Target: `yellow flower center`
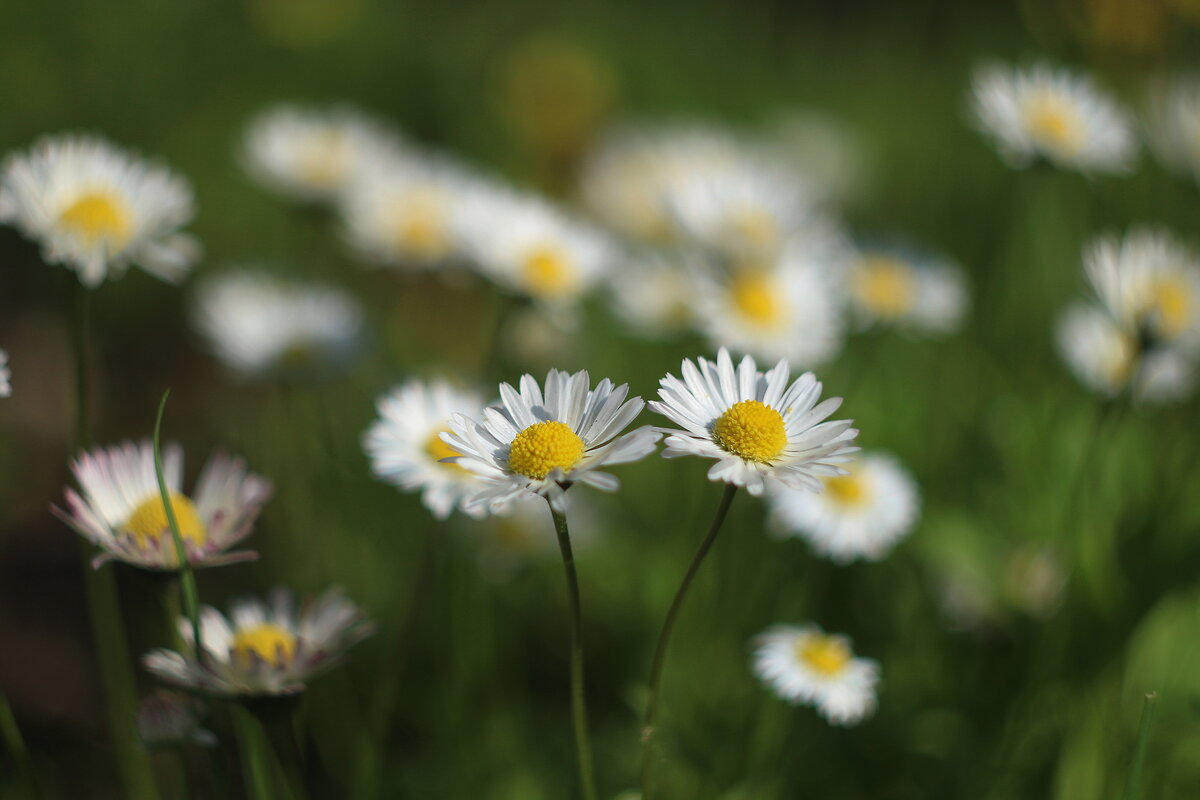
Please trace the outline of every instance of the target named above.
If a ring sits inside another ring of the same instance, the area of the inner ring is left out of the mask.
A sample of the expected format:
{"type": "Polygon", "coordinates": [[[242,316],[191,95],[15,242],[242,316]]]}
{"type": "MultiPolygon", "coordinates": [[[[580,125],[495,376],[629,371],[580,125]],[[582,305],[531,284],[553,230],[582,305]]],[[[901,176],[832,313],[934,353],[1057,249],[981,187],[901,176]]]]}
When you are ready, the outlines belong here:
{"type": "Polygon", "coordinates": [[[761,271],[749,271],[734,278],[730,290],[730,294],[735,311],[747,321],[763,328],[773,328],[783,322],[784,314],[783,304],[777,296],[778,288],[761,271]]]}
{"type": "Polygon", "coordinates": [[[895,318],[912,309],[915,293],[915,277],[911,268],[899,260],[878,256],[872,256],[863,259],[853,276],[852,291],[861,304],[879,317],[895,318]]]}
{"type": "Polygon", "coordinates": [[[1026,124],[1030,134],[1042,147],[1068,156],[1077,152],[1083,144],[1083,133],[1077,113],[1065,100],[1053,95],[1042,95],[1029,101],[1025,110],[1026,124]]]}
{"type": "Polygon", "coordinates": [[[521,281],[531,294],[548,297],[559,296],[569,291],[574,282],[574,274],[567,256],[558,249],[550,247],[541,247],[531,250],[521,265],[521,281]]]}
{"type": "Polygon", "coordinates": [[[449,249],[444,217],[440,204],[430,197],[416,198],[397,211],[397,243],[399,251],[426,260],[431,260],[444,256],[449,249]]]}
{"type": "Polygon", "coordinates": [[[768,463],[777,457],[787,445],[787,436],[783,419],[778,411],[755,400],[746,400],[733,405],[716,420],[712,430],[715,442],[725,450],[746,460],[762,463],[768,463]]]}
{"type": "Polygon", "coordinates": [[[860,474],[852,471],[849,475],[829,477],[824,479],[825,490],[834,502],[845,507],[853,507],[862,505],[867,501],[869,494],[867,483],[860,474]]]}
{"type": "MultiPolygon", "coordinates": [[[[156,543],[164,536],[170,538],[171,534],[164,505],[160,496],[156,493],[136,507],[123,527],[123,531],[136,537],[139,547],[144,549],[152,543],[156,543]]],[[[181,537],[184,541],[198,547],[204,545],[207,539],[207,530],[193,502],[182,494],[170,492],[171,506],[178,525],[181,537]]]]}
{"type": "Polygon", "coordinates": [[[1195,300],[1190,287],[1184,281],[1177,278],[1166,278],[1157,282],[1152,291],[1149,310],[1154,315],[1157,328],[1163,338],[1172,339],[1187,329],[1192,319],[1195,300]]]}
{"type": "Polygon", "coordinates": [[[282,667],[294,657],[297,645],[296,637],[292,632],[281,626],[269,623],[264,623],[236,631],[231,649],[234,657],[248,666],[253,663],[253,656],[276,667],[282,667]]]}
{"type": "Polygon", "coordinates": [[[434,432],[427,441],[425,449],[427,454],[442,467],[463,472],[469,471],[456,462],[440,462],[445,458],[457,457],[462,454],[455,450],[440,438],[441,433],[450,432],[450,428],[443,428],[434,432]]]}
{"type": "Polygon", "coordinates": [[[514,472],[538,480],[544,479],[555,469],[569,470],[582,458],[585,448],[583,440],[567,425],[558,421],[545,421],[530,426],[520,432],[513,440],[508,459],[509,468],[514,472]]]}
{"type": "Polygon", "coordinates": [[[819,634],[809,634],[800,638],[795,645],[795,656],[811,669],[825,676],[834,676],[841,672],[851,660],[852,656],[850,649],[843,639],[819,634]]]}
{"type": "Polygon", "coordinates": [[[86,240],[89,245],[104,243],[114,250],[122,248],[128,241],[131,233],[131,223],[129,210],[122,198],[110,192],[96,191],[82,195],[60,214],[59,223],[76,235],[86,240]]]}

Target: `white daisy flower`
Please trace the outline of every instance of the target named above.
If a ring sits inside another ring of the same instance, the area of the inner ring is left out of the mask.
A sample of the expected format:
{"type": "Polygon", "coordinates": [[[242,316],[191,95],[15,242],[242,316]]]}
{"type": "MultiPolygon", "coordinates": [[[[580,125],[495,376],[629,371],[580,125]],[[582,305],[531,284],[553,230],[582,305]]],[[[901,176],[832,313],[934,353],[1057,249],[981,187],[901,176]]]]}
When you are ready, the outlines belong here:
{"type": "MultiPolygon", "coordinates": [[[[65,489],[66,510],[52,507],[54,514],[103,551],[92,560],[93,567],[115,560],[148,570],[172,571],[178,568],[177,553],[156,477],[152,444],[147,440],[137,444],[129,442],[84,453],[70,466],[81,492],[65,489]]],[[[200,568],[256,559],[254,551],[228,551],[249,534],[261,507],[273,493],[270,481],[248,471],[244,461],[219,452],[211,457],[200,472],[192,497],[182,494],[183,452],[177,444],[163,447],[163,470],[173,510],[191,567],[200,568]]]]}
{"type": "Polygon", "coordinates": [[[1077,303],[1068,307],[1058,324],[1056,338],[1059,352],[1069,368],[1086,387],[1106,397],[1115,397],[1130,387],[1134,398],[1142,402],[1159,403],[1181,400],[1191,393],[1194,381],[1194,366],[1177,348],[1160,346],[1147,351],[1140,350],[1135,336],[1115,323],[1104,309],[1088,304],[1077,303]]]}
{"type": "Polygon", "coordinates": [[[805,367],[817,366],[836,355],[844,342],[844,321],[841,299],[823,264],[804,255],[802,248],[788,248],[778,262],[770,266],[744,268],[721,272],[717,278],[712,271],[695,275],[698,327],[713,346],[727,346],[766,360],[784,359],[805,367]]]}
{"type": "Polygon", "coordinates": [[[1024,69],[992,64],[977,69],[973,81],[973,109],[979,128],[994,140],[1006,161],[1017,168],[1027,166],[1040,157],[1059,166],[1089,172],[1123,173],[1131,168],[1136,148],[1131,118],[1086,76],[1067,70],[1040,65],[1024,69]]]}
{"type": "Polygon", "coordinates": [[[846,474],[838,465],[848,461],[858,432],[848,420],[822,422],[841,405],[841,397],[818,402],[822,386],[809,371],[790,383],[788,362],[782,360],[769,372],[758,371],[754,359],[747,355],[735,369],[728,351],[722,347],[715,362],[701,358],[682,361],[682,380],[669,374],[660,381],[659,401],[649,403],[651,410],[682,426],[683,430],[659,428],[666,436],[663,456],[668,458],[692,455],[718,460],[708,472],[709,479],[746,487],[753,496],[761,495],[769,480],[791,487],[818,491],[823,487],[820,478],[846,474]]]}
{"type": "Polygon", "coordinates": [[[645,407],[640,396],[627,400],[628,384],[615,387],[607,377],[592,390],[586,370],[572,374],[550,369],[545,382],[545,393],[531,374],[523,375],[518,390],[506,383],[500,384],[501,405],[486,408],[479,422],[458,413],[451,418],[451,433],[443,434],[443,441],[462,455],[452,461],[480,476],[485,486],[465,504],[501,514],[514,500],[532,493],[546,497],[561,509],[566,486],[578,482],[607,491],[616,491],[620,482],[609,473],[598,471],[600,467],[638,461],[653,451],[660,435],[649,425],[621,434],[645,407]]]}
{"type": "Polygon", "coordinates": [[[162,689],[158,689],[145,696],[139,705],[136,720],[139,740],[148,748],[166,748],[194,744],[205,747],[217,746],[218,741],[213,733],[201,727],[200,722],[203,707],[198,699],[181,693],[162,689]]]}
{"type": "Polygon", "coordinates": [[[611,269],[618,256],[617,246],[607,236],[585,224],[571,218],[540,198],[497,189],[474,191],[461,210],[461,235],[470,258],[487,277],[505,288],[550,305],[567,303],[579,297],[611,269]]]}
{"type": "Polygon", "coordinates": [[[910,474],[890,455],[880,452],[861,453],[843,467],[849,474],[822,478],[823,490],[815,493],[808,490],[776,486],[768,493],[773,526],[781,536],[796,536],[806,539],[816,551],[838,563],[847,563],[859,558],[875,561],[884,557],[898,541],[911,531],[918,517],[920,501],[916,484],[910,474]]]}
{"type": "Polygon", "coordinates": [[[249,123],[242,145],[242,160],[249,173],[262,184],[283,195],[306,202],[327,202],[335,200],[357,176],[393,159],[403,148],[399,135],[381,123],[354,109],[345,107],[322,109],[280,105],[260,113],[249,123]]]}
{"type": "Polygon", "coordinates": [[[181,279],[199,257],[199,244],[191,237],[178,231],[193,218],[193,193],[187,181],[163,167],[134,155],[98,137],[86,135],[60,135],[40,139],[29,152],[7,157],[0,180],[0,222],[7,222],[41,245],[42,257],[49,263],[61,264],[76,271],[83,285],[93,289],[107,278],[120,277],[131,263],[170,283],[181,279]]]}
{"type": "Polygon", "coordinates": [[[293,374],[342,363],[355,346],[363,321],[363,311],[351,294],[330,286],[286,280],[260,271],[237,270],[210,279],[197,288],[192,309],[194,327],[207,339],[212,350],[227,367],[245,377],[260,377],[270,374],[293,374]]]}
{"type": "Polygon", "coordinates": [[[234,603],[229,619],[210,606],[200,608],[200,621],[203,655],[198,659],[191,622],[185,616],[179,619],[178,628],[184,643],[183,653],[159,648],[143,656],[143,666],[162,681],[202,694],[231,697],[290,695],[303,691],[308,681],[344,660],[345,651],[371,634],[373,625],[366,621],[360,609],[344,598],[339,590],[331,589],[297,609],[294,595],[286,589],[275,589],[266,602],[250,597],[234,603]]]}
{"type": "Polygon", "coordinates": [[[639,333],[650,336],[661,336],[686,329],[696,322],[698,298],[695,276],[701,269],[690,256],[683,254],[643,253],[618,268],[610,283],[612,306],[621,320],[639,333]]]}
{"type": "Polygon", "coordinates": [[[770,130],[771,146],[809,182],[811,190],[824,201],[840,203],[863,197],[871,181],[871,165],[861,131],[847,121],[821,111],[792,109],[783,113],[774,120],[770,130]]]}
{"type": "Polygon", "coordinates": [[[11,380],[11,371],[9,367],[7,352],[0,348],[0,398],[6,398],[12,395],[11,380]]]}
{"type": "Polygon", "coordinates": [[[825,634],[814,623],[801,626],[776,626],[757,637],[753,661],[754,673],[772,688],[777,695],[793,704],[812,705],[831,724],[845,726],[855,725],[873,713],[877,705],[876,694],[879,681],[879,665],[873,660],[854,657],[850,640],[842,635],[825,634]]]}
{"type": "Polygon", "coordinates": [[[1101,302],[1115,320],[1128,334],[1149,347],[1165,344],[1180,346],[1189,351],[1200,349],[1200,262],[1193,251],[1164,230],[1135,227],[1123,237],[1105,236],[1094,241],[1084,253],[1084,263],[1087,276],[1101,302]]]}
{"type": "Polygon", "coordinates": [[[856,318],[863,327],[886,323],[896,324],[912,331],[935,334],[949,333],[959,327],[966,310],[968,296],[962,271],[939,259],[918,256],[895,249],[865,249],[848,270],[848,292],[856,318]]]}
{"type": "Polygon", "coordinates": [[[1200,74],[1193,73],[1179,76],[1154,96],[1151,110],[1149,138],[1160,159],[1166,166],[1180,175],[1189,176],[1200,182],[1200,74]]]}
{"type": "Polygon", "coordinates": [[[412,379],[377,399],[378,418],[364,435],[363,443],[377,477],[406,491],[421,490],[423,503],[437,519],[446,519],[454,509],[460,509],[474,517],[482,517],[487,510],[480,508],[466,508],[466,501],[482,488],[481,480],[472,472],[457,464],[441,460],[461,455],[442,440],[441,434],[450,431],[450,418],[457,413],[474,419],[482,414],[485,402],[476,393],[457,390],[444,380],[423,381],[412,379]]]}

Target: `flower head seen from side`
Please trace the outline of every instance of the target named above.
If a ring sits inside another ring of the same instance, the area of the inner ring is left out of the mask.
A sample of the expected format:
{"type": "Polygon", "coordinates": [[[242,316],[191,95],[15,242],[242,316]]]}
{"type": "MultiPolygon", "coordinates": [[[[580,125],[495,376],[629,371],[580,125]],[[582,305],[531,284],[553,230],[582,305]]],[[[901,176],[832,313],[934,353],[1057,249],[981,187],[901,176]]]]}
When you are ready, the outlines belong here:
{"type": "Polygon", "coordinates": [[[7,352],[0,348],[0,398],[5,398],[10,397],[12,393],[11,380],[11,371],[9,365],[7,352]]]}
{"type": "MultiPolygon", "coordinates": [[[[148,570],[173,571],[180,565],[156,476],[152,444],[147,441],[136,444],[129,442],[84,453],[70,466],[81,490],[66,489],[66,509],[52,508],[56,515],[102,551],[93,561],[94,567],[115,560],[148,570]]],[[[172,506],[190,565],[195,568],[214,566],[257,558],[252,551],[229,552],[230,548],[248,536],[261,507],[273,493],[270,482],[248,471],[243,460],[220,453],[213,455],[202,469],[191,497],[182,493],[183,451],[175,444],[163,448],[163,470],[172,506]]]]}
{"type": "Polygon", "coordinates": [[[1026,167],[1041,157],[1060,167],[1098,173],[1123,173],[1129,170],[1135,157],[1136,143],[1131,118],[1086,76],[1067,70],[1040,65],[1029,68],[1013,68],[992,64],[976,69],[972,86],[974,117],[979,128],[994,140],[1006,161],[1017,167],[1026,167]]]}
{"type": "Polygon", "coordinates": [[[188,182],[161,165],[145,160],[97,136],[68,134],[41,138],[29,152],[9,155],[0,174],[0,220],[16,227],[23,235],[39,243],[46,263],[59,264],[76,271],[82,284],[93,289],[107,279],[121,276],[131,263],[164,280],[174,282],[184,277],[199,256],[199,243],[179,230],[194,217],[193,194],[188,182]]]}
{"type": "Polygon", "coordinates": [[[819,553],[839,563],[847,563],[856,559],[878,560],[884,557],[898,541],[911,531],[918,517],[920,502],[916,484],[910,474],[891,455],[875,452],[857,454],[853,462],[843,465],[848,474],[822,478],[823,490],[819,493],[776,485],[768,494],[773,526],[781,535],[803,537],[819,553]]]}
{"type": "Polygon", "coordinates": [[[372,633],[374,627],[366,620],[361,610],[334,588],[298,606],[294,594],[286,589],[275,589],[265,602],[253,597],[235,602],[228,617],[208,605],[200,608],[201,658],[197,654],[190,619],[179,618],[178,628],[184,644],[182,652],[165,649],[154,650],[143,657],[143,666],[160,680],[186,690],[212,696],[241,697],[293,695],[305,690],[307,682],[344,660],[346,651],[372,633]]]}
{"type": "Polygon", "coordinates": [[[446,519],[455,508],[477,517],[485,515],[487,509],[467,506],[466,502],[483,487],[476,474],[455,463],[442,460],[461,455],[440,437],[450,430],[450,420],[456,413],[472,419],[480,417],[485,403],[476,393],[457,390],[444,380],[424,381],[413,379],[391,390],[377,400],[378,418],[365,433],[363,443],[377,477],[406,491],[421,491],[423,503],[437,519],[446,519]]]}
{"type": "Polygon", "coordinates": [[[451,433],[442,435],[445,443],[460,454],[453,462],[477,474],[484,481],[481,490],[465,505],[502,513],[518,498],[531,494],[545,496],[557,508],[561,508],[566,487],[577,482],[610,492],[618,488],[617,478],[599,468],[640,460],[654,450],[660,434],[648,425],[627,433],[621,433],[641,412],[645,404],[639,396],[627,400],[628,384],[615,386],[606,377],[592,390],[587,371],[572,373],[551,369],[542,388],[530,374],[523,375],[517,389],[506,383],[500,385],[501,405],[486,408],[478,421],[458,413],[451,419],[451,433]]]}
{"type": "Polygon", "coordinates": [[[814,624],[799,626],[775,626],[757,637],[753,660],[754,673],[779,696],[790,703],[811,705],[831,724],[842,726],[854,725],[872,714],[877,706],[876,692],[879,679],[879,666],[875,661],[854,656],[849,639],[844,636],[824,633],[814,624]]]}
{"type": "Polygon", "coordinates": [[[335,287],[288,280],[255,270],[235,270],[208,280],[197,288],[192,309],[193,322],[220,360],[234,372],[245,378],[286,377],[318,373],[342,364],[356,346],[363,321],[362,309],[351,295],[335,287]]]}
{"type": "Polygon", "coordinates": [[[735,368],[729,352],[722,347],[715,362],[702,358],[682,361],[682,379],[670,374],[661,379],[660,400],[649,403],[651,410],[680,425],[681,429],[660,428],[666,436],[663,457],[697,456],[717,460],[708,473],[709,479],[745,487],[753,496],[761,495],[770,480],[796,489],[821,490],[821,478],[846,474],[840,465],[850,460],[857,431],[849,420],[825,421],[841,404],[840,397],[818,402],[822,386],[810,372],[791,381],[787,361],[781,361],[768,372],[759,371],[752,356],[746,356],[735,368]]]}
{"type": "Polygon", "coordinates": [[[404,148],[399,135],[362,112],[346,107],[318,109],[281,104],[261,112],[248,125],[242,145],[242,160],[249,173],[262,184],[278,193],[296,200],[313,203],[332,203],[365,170],[391,158],[404,148]]]}
{"type": "Polygon", "coordinates": [[[967,307],[967,294],[962,271],[944,261],[893,248],[883,249],[864,249],[850,267],[848,274],[848,293],[855,317],[861,327],[890,324],[916,333],[933,334],[948,334],[960,326],[967,307]]]}

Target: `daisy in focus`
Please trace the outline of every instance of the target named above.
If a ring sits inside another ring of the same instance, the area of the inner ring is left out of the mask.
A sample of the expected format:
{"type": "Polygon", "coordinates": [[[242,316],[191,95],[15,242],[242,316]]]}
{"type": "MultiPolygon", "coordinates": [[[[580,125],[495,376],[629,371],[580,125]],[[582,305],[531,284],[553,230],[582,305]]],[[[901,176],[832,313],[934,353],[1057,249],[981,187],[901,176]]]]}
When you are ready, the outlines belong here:
{"type": "Polygon", "coordinates": [[[840,465],[850,460],[857,431],[849,420],[825,421],[841,404],[841,397],[818,402],[822,386],[809,371],[791,381],[787,361],[781,361],[768,372],[759,371],[752,356],[745,356],[736,368],[727,350],[722,347],[715,362],[702,358],[682,361],[682,379],[669,374],[660,381],[659,400],[649,403],[651,410],[680,425],[682,429],[659,428],[666,436],[663,457],[697,456],[717,460],[708,472],[708,479],[745,487],[754,497],[762,494],[769,481],[798,489],[821,491],[821,478],[846,474],[840,465]]]}
{"type": "Polygon", "coordinates": [[[343,661],[347,650],[373,633],[373,626],[365,620],[362,611],[333,588],[297,608],[295,596],[286,589],[275,589],[266,602],[250,597],[234,603],[228,618],[210,606],[201,607],[200,616],[203,657],[198,659],[190,620],[181,616],[177,625],[184,644],[183,653],[159,648],[142,657],[143,666],[158,679],[186,690],[214,696],[239,697],[290,695],[302,692],[310,680],[343,661]]]}
{"type": "Polygon", "coordinates": [[[211,349],[226,366],[243,377],[255,378],[304,374],[339,365],[355,347],[363,321],[362,309],[351,295],[335,287],[287,280],[260,271],[236,270],[210,279],[198,287],[191,310],[194,326],[207,340],[211,349]]]}
{"type": "Polygon", "coordinates": [[[879,667],[876,661],[854,657],[849,639],[844,636],[824,633],[815,625],[810,624],[802,626],[775,626],[759,636],[753,658],[753,670],[760,680],[768,684],[777,695],[793,704],[811,705],[831,724],[842,726],[854,725],[872,714],[877,706],[876,694],[879,677],[879,667]]]}
{"type": "Polygon", "coordinates": [[[478,420],[456,413],[451,420],[451,432],[442,436],[445,443],[460,454],[453,462],[479,476],[483,487],[466,503],[465,508],[485,508],[493,513],[504,513],[517,498],[533,494],[546,497],[556,509],[563,509],[565,490],[576,481],[609,492],[620,486],[616,477],[598,468],[637,461],[652,452],[661,435],[648,425],[627,433],[620,433],[638,416],[645,404],[639,396],[627,400],[628,384],[615,386],[606,378],[591,390],[588,372],[549,371],[543,389],[531,375],[523,375],[517,389],[506,383],[500,385],[501,405],[486,408],[478,420]]]}
{"type": "MultiPolygon", "coordinates": [[[[65,490],[66,510],[52,507],[54,514],[102,550],[92,561],[94,569],[114,559],[146,570],[173,571],[180,565],[156,476],[152,444],[146,440],[138,444],[129,442],[84,453],[70,466],[81,491],[65,490]]],[[[163,470],[172,508],[191,567],[200,568],[256,559],[254,551],[228,551],[249,534],[261,508],[273,491],[269,481],[248,471],[243,461],[218,452],[203,466],[191,497],[182,493],[183,451],[172,443],[163,448],[163,470]]]]}
{"type": "Polygon", "coordinates": [[[1200,74],[1180,75],[1155,96],[1151,111],[1150,141],[1160,159],[1168,168],[1181,175],[1190,177],[1200,183],[1200,74]]]}
{"type": "Polygon", "coordinates": [[[964,278],[960,270],[938,259],[917,256],[896,250],[871,249],[863,251],[850,267],[848,277],[848,293],[855,316],[862,328],[878,324],[893,324],[915,332],[930,334],[944,334],[952,332],[960,326],[967,307],[967,295],[964,278]]]}
{"type": "Polygon", "coordinates": [[[391,160],[403,148],[399,136],[381,123],[354,109],[343,107],[319,109],[282,105],[263,111],[248,124],[242,147],[242,160],[250,175],[273,191],[296,200],[321,203],[334,201],[363,172],[391,160]]]}
{"type": "Polygon", "coordinates": [[[8,362],[8,356],[6,351],[0,349],[0,398],[5,398],[10,397],[12,393],[11,380],[11,372],[8,362]]]}
{"type": "Polygon", "coordinates": [[[164,167],[145,160],[98,137],[87,135],[61,135],[41,138],[29,152],[11,155],[6,159],[0,179],[0,222],[8,223],[41,246],[43,260],[75,270],[83,286],[94,288],[109,278],[119,278],[131,263],[168,282],[180,281],[199,257],[199,245],[192,237],[179,230],[194,217],[192,190],[185,180],[164,167]]]}
{"type": "Polygon", "coordinates": [[[1041,157],[1057,166],[1085,172],[1122,173],[1131,169],[1136,149],[1132,120],[1127,113],[1103,93],[1088,77],[1066,70],[1040,65],[1029,68],[1013,68],[992,64],[977,69],[972,81],[973,111],[977,125],[994,140],[1003,158],[1013,167],[1026,167],[1041,157]]]}
{"type": "Polygon", "coordinates": [[[481,416],[484,405],[482,398],[475,393],[457,390],[444,380],[422,381],[413,379],[406,382],[380,397],[377,402],[378,418],[364,435],[363,444],[377,477],[406,491],[421,491],[423,503],[437,520],[446,519],[455,508],[476,517],[484,516],[486,509],[478,507],[467,508],[465,502],[481,489],[480,479],[474,473],[455,463],[442,460],[461,455],[440,437],[450,430],[450,418],[457,413],[472,419],[481,416]]]}
{"type": "Polygon", "coordinates": [[[819,493],[780,486],[773,487],[768,496],[773,526],[780,535],[804,538],[820,554],[842,564],[861,558],[873,561],[883,558],[899,540],[910,533],[918,517],[920,502],[916,484],[912,477],[892,456],[882,453],[859,453],[852,462],[842,465],[848,474],[822,478],[823,490],[819,493]]]}

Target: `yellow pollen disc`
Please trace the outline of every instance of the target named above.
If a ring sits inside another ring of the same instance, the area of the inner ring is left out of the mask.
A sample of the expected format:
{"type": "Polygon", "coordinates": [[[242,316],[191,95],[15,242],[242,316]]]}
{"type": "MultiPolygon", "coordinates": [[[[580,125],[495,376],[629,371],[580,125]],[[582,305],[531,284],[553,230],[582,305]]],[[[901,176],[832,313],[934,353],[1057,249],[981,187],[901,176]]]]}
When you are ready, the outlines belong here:
{"type": "Polygon", "coordinates": [[[561,295],[569,291],[574,282],[574,273],[566,255],[555,248],[545,247],[532,250],[526,257],[521,266],[521,280],[531,294],[550,297],[561,295]]]}
{"type": "Polygon", "coordinates": [[[547,421],[534,424],[521,431],[513,440],[508,459],[509,468],[514,472],[538,480],[544,479],[554,469],[570,470],[582,457],[585,449],[583,440],[567,425],[558,421],[547,421]]]}
{"type": "Polygon", "coordinates": [[[121,198],[111,193],[99,191],[85,194],[77,199],[60,214],[59,223],[70,231],[86,240],[90,246],[104,241],[113,250],[123,247],[128,241],[131,231],[130,215],[127,206],[121,198]]]}
{"type": "Polygon", "coordinates": [[[232,650],[234,657],[248,665],[252,663],[252,655],[276,667],[281,667],[294,657],[297,645],[295,634],[276,624],[264,623],[258,625],[238,630],[233,639],[232,650]]]}
{"type": "Polygon", "coordinates": [[[749,461],[767,463],[775,459],[787,446],[787,437],[783,419],[778,411],[754,400],[746,400],[733,405],[718,418],[713,426],[712,433],[717,444],[728,452],[749,461]]]}
{"type": "Polygon", "coordinates": [[[852,281],[852,290],[860,303],[880,317],[891,318],[900,316],[912,308],[915,294],[915,277],[911,268],[899,261],[891,258],[875,256],[864,258],[854,273],[852,281]]]}
{"type": "Polygon", "coordinates": [[[1029,132],[1040,145],[1063,155],[1071,155],[1078,151],[1082,144],[1082,133],[1077,114],[1070,106],[1059,98],[1051,96],[1042,96],[1034,99],[1027,104],[1025,115],[1029,132]]]}
{"type": "Polygon", "coordinates": [[[852,471],[850,475],[829,477],[824,479],[825,490],[833,501],[843,506],[850,507],[862,505],[867,501],[869,493],[867,486],[861,475],[852,471]]]}
{"type": "Polygon", "coordinates": [[[747,321],[764,328],[776,327],[784,320],[784,305],[776,295],[777,288],[762,272],[752,271],[735,277],[730,289],[730,295],[736,312],[747,321]]]}
{"type": "Polygon", "coordinates": [[[795,656],[811,669],[825,676],[834,676],[841,672],[853,657],[847,644],[840,638],[818,634],[810,634],[800,638],[795,645],[795,656]]]}
{"type": "Polygon", "coordinates": [[[449,428],[443,428],[433,433],[427,442],[425,449],[427,454],[442,467],[463,472],[469,471],[456,462],[441,463],[441,459],[460,456],[461,454],[441,439],[440,434],[444,432],[449,432],[449,428]]]}
{"type": "MultiPolygon", "coordinates": [[[[165,537],[170,540],[171,534],[164,506],[157,492],[136,507],[123,527],[123,531],[136,537],[138,545],[143,549],[165,537]]],[[[192,501],[184,495],[172,492],[170,495],[171,505],[183,540],[197,547],[204,545],[207,539],[207,531],[192,501]]]]}
{"type": "Polygon", "coordinates": [[[427,260],[438,258],[445,255],[449,249],[443,216],[437,204],[433,202],[415,202],[399,212],[397,237],[399,249],[403,252],[427,260]]]}
{"type": "Polygon", "coordinates": [[[1181,280],[1164,279],[1158,282],[1153,289],[1151,303],[1151,311],[1155,315],[1157,325],[1162,336],[1167,339],[1172,339],[1187,329],[1192,318],[1195,299],[1189,286],[1181,280]]]}

